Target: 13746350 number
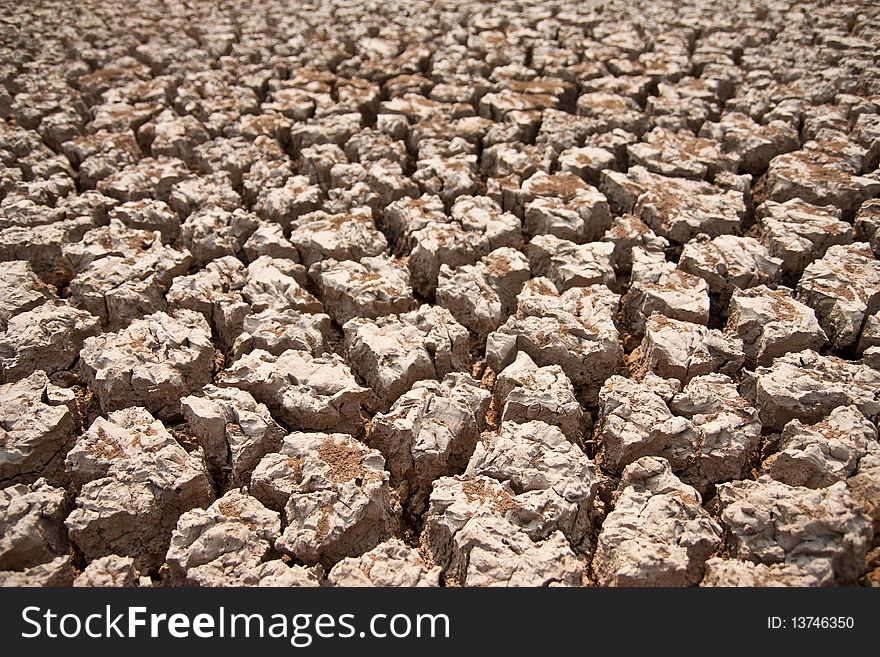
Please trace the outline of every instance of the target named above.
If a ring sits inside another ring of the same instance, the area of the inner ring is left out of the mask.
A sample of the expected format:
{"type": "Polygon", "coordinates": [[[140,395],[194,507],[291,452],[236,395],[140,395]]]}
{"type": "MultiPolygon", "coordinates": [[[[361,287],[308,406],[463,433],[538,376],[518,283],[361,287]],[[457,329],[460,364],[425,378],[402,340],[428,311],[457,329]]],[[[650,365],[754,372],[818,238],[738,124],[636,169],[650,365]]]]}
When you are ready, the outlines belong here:
{"type": "Polygon", "coordinates": [[[855,625],[854,617],[850,616],[792,616],[788,617],[774,616],[769,616],[767,619],[767,628],[773,630],[797,630],[820,629],[853,629],[855,625]]]}

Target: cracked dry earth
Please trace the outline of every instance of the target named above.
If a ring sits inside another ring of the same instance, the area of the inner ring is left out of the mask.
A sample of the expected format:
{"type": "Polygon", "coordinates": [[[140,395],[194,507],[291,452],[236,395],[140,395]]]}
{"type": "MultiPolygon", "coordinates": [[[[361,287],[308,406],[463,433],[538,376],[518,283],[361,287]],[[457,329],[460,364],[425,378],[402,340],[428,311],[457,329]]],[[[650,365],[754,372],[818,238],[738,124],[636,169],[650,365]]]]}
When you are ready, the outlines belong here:
{"type": "Polygon", "coordinates": [[[2,3],[0,56],[0,583],[6,585],[275,586],[665,586],[880,585],[880,6],[853,2],[349,2],[89,2],[2,3]]]}

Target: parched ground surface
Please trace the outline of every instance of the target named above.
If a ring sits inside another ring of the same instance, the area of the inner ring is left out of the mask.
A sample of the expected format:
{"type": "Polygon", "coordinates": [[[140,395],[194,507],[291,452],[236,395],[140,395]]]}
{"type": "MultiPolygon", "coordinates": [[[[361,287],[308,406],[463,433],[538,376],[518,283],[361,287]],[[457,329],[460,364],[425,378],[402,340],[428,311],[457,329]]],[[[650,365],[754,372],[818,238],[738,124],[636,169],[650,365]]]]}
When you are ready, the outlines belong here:
{"type": "Polygon", "coordinates": [[[856,2],[280,2],[91,2],[3,2],[0,25],[0,583],[6,585],[545,586],[880,585],[880,82],[880,6],[856,2]]]}

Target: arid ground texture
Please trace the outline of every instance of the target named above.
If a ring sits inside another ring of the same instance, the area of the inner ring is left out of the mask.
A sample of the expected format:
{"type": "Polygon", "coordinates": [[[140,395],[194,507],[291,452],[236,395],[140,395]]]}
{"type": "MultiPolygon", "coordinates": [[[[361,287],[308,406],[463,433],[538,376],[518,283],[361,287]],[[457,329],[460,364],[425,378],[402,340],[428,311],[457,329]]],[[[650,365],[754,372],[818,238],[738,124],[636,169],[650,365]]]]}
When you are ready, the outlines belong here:
{"type": "Polygon", "coordinates": [[[0,585],[13,586],[879,586],[880,564],[880,9],[879,3],[704,0],[439,2],[34,0],[0,5],[0,585]]]}

